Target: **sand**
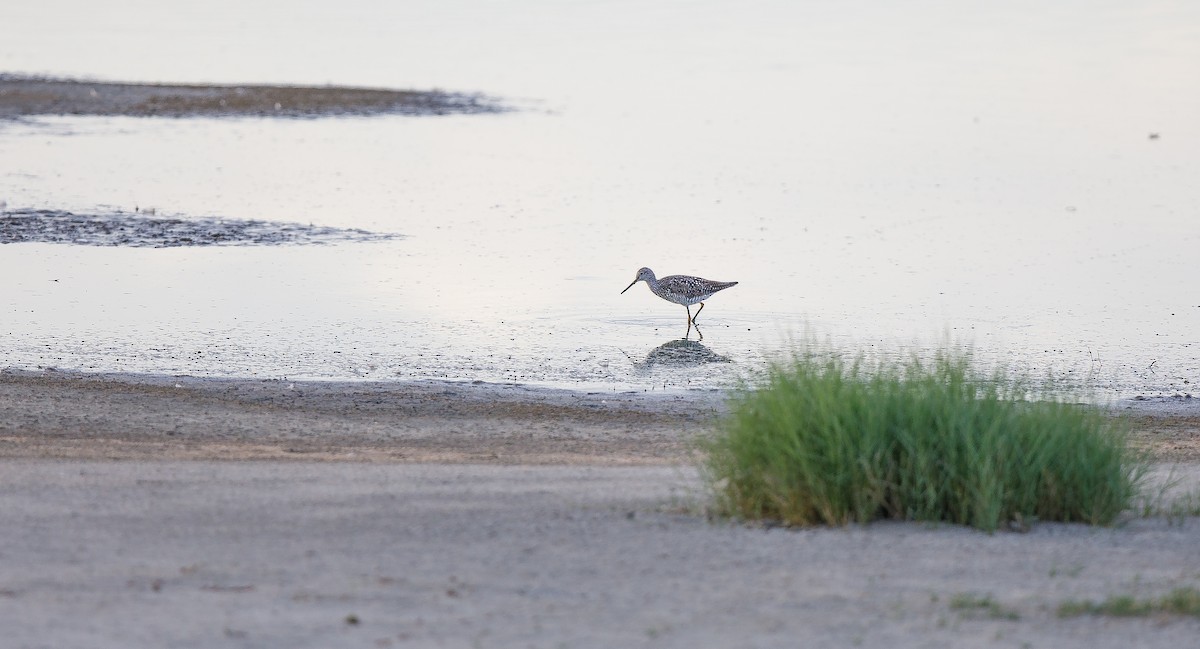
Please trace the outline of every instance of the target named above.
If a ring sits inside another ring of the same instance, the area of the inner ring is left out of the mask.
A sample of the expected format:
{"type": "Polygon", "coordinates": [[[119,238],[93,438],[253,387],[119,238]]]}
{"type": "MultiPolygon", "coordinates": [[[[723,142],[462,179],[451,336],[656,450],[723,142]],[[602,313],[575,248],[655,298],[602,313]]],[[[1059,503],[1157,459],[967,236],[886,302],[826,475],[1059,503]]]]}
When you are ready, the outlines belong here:
{"type": "MultiPolygon", "coordinates": [[[[1195,642],[1200,625],[1196,618],[1059,618],[1055,610],[1064,601],[1121,595],[1154,596],[1179,587],[1200,587],[1200,520],[1128,517],[1113,528],[1040,523],[1027,532],[984,533],[952,526],[885,523],[839,529],[787,530],[710,519],[691,451],[695,436],[711,429],[725,407],[719,393],[582,393],[476,383],[316,383],[6,371],[0,377],[0,622],[6,647],[326,647],[330,646],[665,647],[863,646],[868,647],[1181,647],[1195,642]],[[962,607],[985,598],[993,607],[962,607]]],[[[1130,403],[1141,441],[1157,453],[1156,483],[1174,475],[1177,492],[1200,487],[1196,409],[1183,399],[1130,403]]]]}

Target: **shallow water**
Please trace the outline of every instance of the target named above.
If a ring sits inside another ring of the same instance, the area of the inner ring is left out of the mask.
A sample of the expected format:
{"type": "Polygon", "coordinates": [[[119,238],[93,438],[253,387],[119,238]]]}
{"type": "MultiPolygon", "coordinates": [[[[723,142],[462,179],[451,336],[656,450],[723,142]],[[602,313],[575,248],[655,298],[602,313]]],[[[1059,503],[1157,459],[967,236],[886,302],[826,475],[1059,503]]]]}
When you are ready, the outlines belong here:
{"type": "Polygon", "coordinates": [[[1200,379],[1200,297],[1196,290],[1200,236],[1200,77],[1200,8],[1193,4],[1122,2],[1095,4],[885,3],[522,3],[504,8],[467,3],[312,2],[284,16],[269,4],[131,2],[103,13],[88,3],[67,0],[16,7],[0,46],[0,70],[161,82],[329,83],[487,93],[525,109],[503,114],[308,120],[232,119],[48,118],[0,124],[0,198],[10,209],[105,210],[297,223],[401,234],[400,240],[309,246],[131,249],[25,243],[0,246],[6,305],[0,333],[0,366],[301,378],[452,378],[619,390],[728,387],[810,332],[846,349],[926,349],[948,338],[973,345],[980,357],[1033,371],[1083,377],[1107,394],[1190,392],[1200,379]],[[680,345],[686,314],[638,286],[619,296],[640,266],[741,283],[711,299],[701,317],[703,343],[680,345]]]}

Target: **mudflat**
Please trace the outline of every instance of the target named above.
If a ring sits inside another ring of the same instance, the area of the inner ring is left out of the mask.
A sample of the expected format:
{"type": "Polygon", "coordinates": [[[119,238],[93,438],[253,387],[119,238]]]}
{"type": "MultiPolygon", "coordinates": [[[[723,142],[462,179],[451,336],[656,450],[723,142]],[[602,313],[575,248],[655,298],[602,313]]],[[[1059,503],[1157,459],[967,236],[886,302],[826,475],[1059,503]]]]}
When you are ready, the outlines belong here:
{"type": "MultiPolygon", "coordinates": [[[[722,392],[582,392],[479,382],[331,382],[180,377],[144,375],[94,375],[53,371],[36,372],[0,370],[0,457],[96,459],[284,459],[515,464],[581,464],[604,465],[683,464],[692,461],[696,437],[713,431],[728,406],[722,392]]],[[[1130,418],[1134,443],[1162,462],[1200,463],[1200,400],[1162,397],[1128,402],[1113,409],[1113,415],[1130,418]]]]}
{"type": "Polygon", "coordinates": [[[716,392],[695,394],[587,393],[496,384],[441,382],[370,383],[199,379],[191,377],[88,375],[60,372],[28,372],[0,371],[0,457],[96,459],[305,459],[402,462],[442,462],[623,465],[687,463],[696,435],[710,430],[724,409],[724,397],[716,392]]]}
{"type": "Polygon", "coordinates": [[[75,115],[157,117],[312,117],[389,114],[427,115],[497,112],[505,110],[497,101],[477,93],[465,93],[328,86],[173,84],[127,83],[80,79],[63,79],[0,74],[0,118],[39,115],[75,115]]]}

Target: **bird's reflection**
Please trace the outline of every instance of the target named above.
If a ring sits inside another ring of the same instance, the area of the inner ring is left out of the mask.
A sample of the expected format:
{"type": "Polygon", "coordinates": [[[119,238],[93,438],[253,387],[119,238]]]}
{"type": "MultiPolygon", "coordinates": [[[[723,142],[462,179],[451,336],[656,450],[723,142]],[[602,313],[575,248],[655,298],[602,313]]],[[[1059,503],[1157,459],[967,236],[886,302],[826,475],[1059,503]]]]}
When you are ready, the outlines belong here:
{"type": "Polygon", "coordinates": [[[676,367],[697,366],[712,363],[727,363],[732,362],[729,358],[716,353],[700,342],[684,339],[676,339],[659,346],[649,352],[643,361],[633,362],[636,368],[643,371],[648,371],[656,367],[676,367]]]}

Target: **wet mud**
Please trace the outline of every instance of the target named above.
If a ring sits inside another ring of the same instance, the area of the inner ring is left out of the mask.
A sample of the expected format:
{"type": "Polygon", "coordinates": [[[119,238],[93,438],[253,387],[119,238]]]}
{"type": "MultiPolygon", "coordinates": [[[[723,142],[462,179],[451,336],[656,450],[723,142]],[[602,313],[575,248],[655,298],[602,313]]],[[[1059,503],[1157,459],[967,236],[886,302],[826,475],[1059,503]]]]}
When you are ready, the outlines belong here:
{"type": "Polygon", "coordinates": [[[395,462],[464,462],[494,464],[560,464],[629,465],[677,464],[691,461],[694,436],[708,430],[724,411],[724,396],[712,391],[670,395],[639,393],[591,393],[486,382],[410,381],[340,382],[232,379],[155,375],[92,375],[66,371],[31,372],[0,368],[0,458],[76,458],[277,460],[395,462]]]}
{"type": "MultiPolygon", "coordinates": [[[[729,407],[728,394],[720,391],[642,392],[587,392],[478,381],[367,381],[361,382],[230,379],[144,374],[95,374],[47,369],[34,372],[5,367],[0,376],[0,458],[286,460],[388,462],[464,462],[494,464],[574,464],[619,465],[684,464],[696,460],[697,440],[717,430],[729,407]]],[[[1183,400],[1140,401],[1120,403],[1110,414],[1129,423],[1132,444],[1156,463],[1200,463],[1200,404],[1183,400]]]]}
{"type": "Polygon", "coordinates": [[[123,83],[28,77],[0,74],[0,118],[46,115],[66,115],[160,117],[230,117],[247,116],[304,118],[392,114],[431,115],[490,113],[508,110],[495,99],[476,93],[379,89],[325,86],[234,85],[180,85],[123,83]]]}
{"type": "Polygon", "coordinates": [[[56,210],[19,209],[0,212],[0,244],[31,242],[102,246],[151,247],[211,246],[296,245],[376,241],[402,238],[402,235],[295,223],[203,217],[192,218],[162,217],[146,212],[117,212],[85,214],[56,210]]]}

